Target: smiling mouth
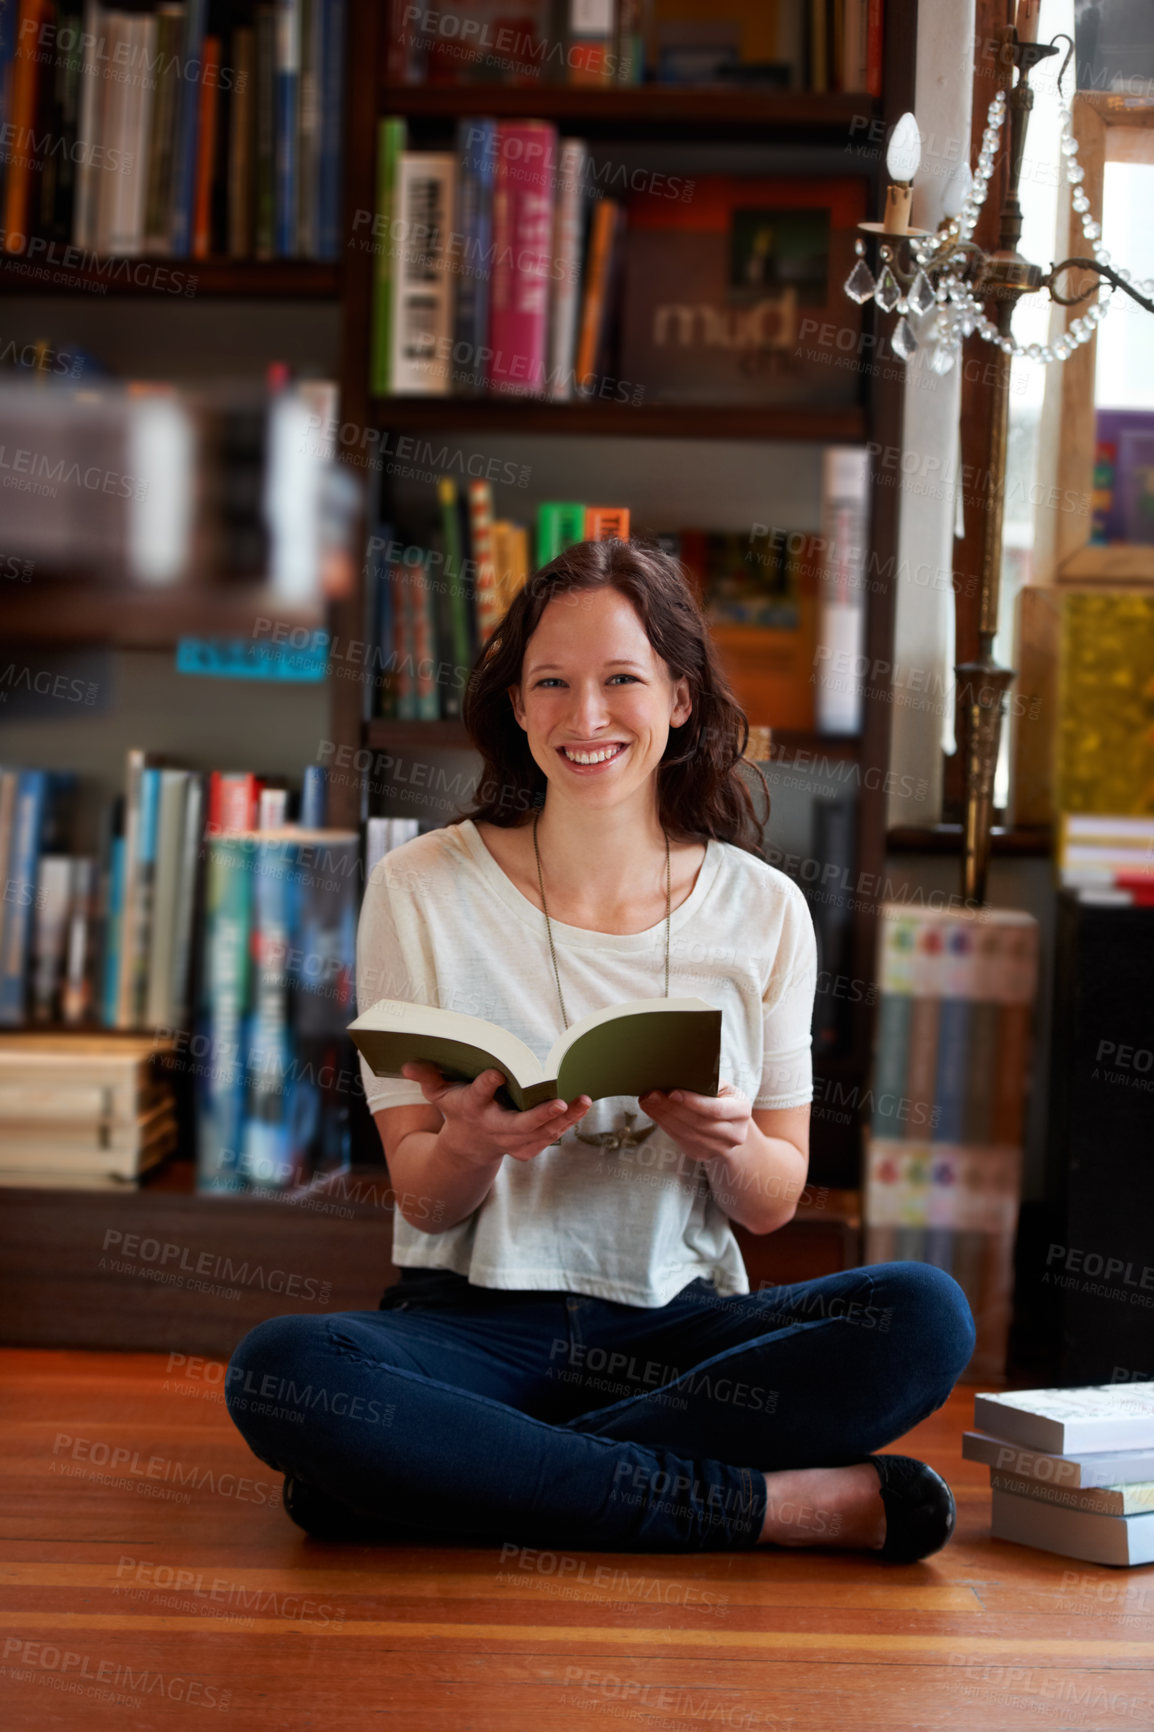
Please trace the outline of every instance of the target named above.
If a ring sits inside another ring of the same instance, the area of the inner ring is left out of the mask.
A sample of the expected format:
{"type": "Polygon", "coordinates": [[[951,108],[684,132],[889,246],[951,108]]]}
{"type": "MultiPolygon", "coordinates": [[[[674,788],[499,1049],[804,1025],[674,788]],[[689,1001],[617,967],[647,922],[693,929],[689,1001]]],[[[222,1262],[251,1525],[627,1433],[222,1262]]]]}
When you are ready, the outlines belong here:
{"type": "Polygon", "coordinates": [[[564,747],[559,748],[560,753],[570,762],[581,767],[588,767],[596,763],[609,762],[622,754],[626,747],[622,742],[614,742],[594,752],[583,753],[579,756],[572,754],[568,748],[564,747]]]}

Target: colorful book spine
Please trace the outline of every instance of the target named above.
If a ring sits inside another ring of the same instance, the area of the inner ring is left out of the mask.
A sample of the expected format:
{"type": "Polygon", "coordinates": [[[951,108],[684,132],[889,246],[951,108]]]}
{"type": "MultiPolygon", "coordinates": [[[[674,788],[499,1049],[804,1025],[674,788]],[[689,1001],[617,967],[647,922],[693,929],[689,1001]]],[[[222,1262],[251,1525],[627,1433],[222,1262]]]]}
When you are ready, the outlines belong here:
{"type": "Polygon", "coordinates": [[[547,395],[554,401],[568,401],[575,393],[575,361],[581,305],[581,268],[586,174],[589,160],[587,146],[582,140],[566,138],[560,142],[552,251],[554,284],[549,316],[547,395]]]}
{"type": "Polygon", "coordinates": [[[416,720],[418,715],[415,658],[416,654],[415,585],[414,569],[409,566],[394,569],[394,639],[393,652],[396,675],[396,720],[416,720]]]}
{"type": "Polygon", "coordinates": [[[244,1063],[246,1091],[241,1144],[243,1176],[250,1185],[274,1189],[286,1187],[296,1178],[290,1140],[293,1117],[289,990],[289,955],[292,934],[291,901],[296,864],[294,844],[270,838],[255,841],[251,959],[252,1010],[244,1063]]]}
{"type": "Polygon", "coordinates": [[[321,67],[319,77],[321,108],[318,173],[317,255],[320,259],[335,260],[340,256],[342,212],[342,185],[345,76],[347,25],[347,0],[321,0],[321,67]]]}
{"type": "Polygon", "coordinates": [[[255,37],[256,68],[254,155],[254,249],[256,258],[267,260],[276,257],[277,151],[276,125],[277,105],[276,93],[277,21],[275,0],[268,0],[256,8],[255,37]]]}
{"type": "Polygon", "coordinates": [[[396,242],[392,238],[397,206],[399,165],[406,146],[406,128],[404,120],[384,117],[378,122],[376,200],[371,239],[366,243],[373,247],[373,287],[370,362],[370,390],[374,395],[388,395],[392,389],[392,332],[398,267],[396,242]]]}
{"type": "Polygon", "coordinates": [[[628,541],[630,534],[630,510],[624,507],[587,506],[585,510],[584,540],[601,541],[611,540],[628,541]]]}
{"type": "Polygon", "coordinates": [[[578,395],[587,396],[595,394],[597,385],[595,369],[602,327],[606,314],[612,248],[616,227],[617,208],[611,200],[601,199],[594,206],[590,223],[575,360],[575,387],[578,395]]]}
{"type": "Polygon", "coordinates": [[[489,641],[502,616],[494,559],[493,528],[494,520],[492,486],[487,480],[471,480],[468,489],[471,544],[475,575],[475,613],[478,647],[489,641]]]}
{"type": "Polygon", "coordinates": [[[555,127],[543,121],[499,122],[494,187],[494,272],[491,292],[489,345],[492,351],[487,382],[495,394],[540,396],[544,393],[550,291],[554,180],[557,137],[555,127]]]}
{"type": "Polygon", "coordinates": [[[454,236],[454,205],[457,167],[455,157],[448,153],[404,151],[400,159],[397,182],[400,241],[397,252],[391,310],[391,392],[398,394],[448,394],[451,388],[454,281],[451,266],[451,247],[454,236]]]}
{"type": "Polygon", "coordinates": [[[438,483],[438,496],[441,509],[444,557],[439,594],[446,598],[449,634],[444,641],[449,654],[438,659],[448,662],[442,685],[443,717],[455,720],[461,716],[463,690],[471,663],[470,603],[461,538],[456,481],[443,476],[438,483]]]}
{"type": "Polygon", "coordinates": [[[12,835],[5,887],[5,914],[2,953],[0,957],[0,1023],[7,1025],[19,1024],[25,1018],[27,979],[36,898],[37,866],[48,796],[48,776],[45,771],[20,770],[12,819],[12,835]]]}
{"type": "Polygon", "coordinates": [[[275,219],[275,246],[277,257],[294,257],[297,252],[297,185],[300,168],[298,157],[298,111],[300,96],[301,41],[301,0],[277,0],[275,92],[276,184],[275,219]]]}
{"type": "Polygon", "coordinates": [[[414,570],[413,597],[414,651],[416,694],[416,717],[420,720],[438,720],[441,713],[440,685],[438,679],[434,600],[427,563],[422,562],[414,570]]]}
{"type": "Polygon", "coordinates": [[[548,501],[539,505],[537,515],[536,562],[538,570],[548,564],[568,547],[585,539],[586,506],[581,502],[563,501],[548,501]]]}
{"type": "Polygon", "coordinates": [[[241,1156],[245,1097],[245,1019],[248,997],[253,860],[251,839],[240,836],[219,836],[208,845],[203,973],[202,1031],[208,1056],[200,1070],[197,1123],[197,1187],[203,1192],[244,1190],[241,1156]]]}
{"type": "Polygon", "coordinates": [[[202,75],[198,121],[197,154],[191,251],[193,258],[208,258],[213,250],[212,193],[219,144],[218,108],[221,50],[221,39],[214,35],[205,35],[202,51],[202,75]]]}
{"type": "Polygon", "coordinates": [[[105,1027],[115,1028],[118,1024],[119,989],[126,865],[125,839],[122,833],[111,838],[108,869],[103,942],[101,1007],[101,1022],[105,1027]]]}
{"type": "Polygon", "coordinates": [[[865,597],[864,582],[867,548],[867,515],[870,457],[865,447],[829,447],[823,455],[822,536],[826,551],[820,582],[819,639],[816,654],[816,718],[818,731],[825,734],[858,734],[862,720],[862,683],[860,670],[865,628],[865,597]]]}
{"type": "MultiPolygon", "coordinates": [[[[197,164],[197,133],[200,110],[200,87],[195,79],[185,76],[179,79],[173,198],[171,213],[172,255],[179,258],[188,257],[191,251],[197,164]]],[[[205,32],[206,0],[187,0],[185,12],[182,65],[200,64],[205,32]]]]}
{"type": "Polygon", "coordinates": [[[456,153],[459,166],[457,197],[457,226],[460,237],[460,251],[455,268],[458,272],[454,321],[453,388],[458,394],[475,395],[485,391],[486,375],[482,356],[488,334],[493,212],[493,193],[496,157],[497,128],[495,120],[468,115],[457,122],[456,153]]]}

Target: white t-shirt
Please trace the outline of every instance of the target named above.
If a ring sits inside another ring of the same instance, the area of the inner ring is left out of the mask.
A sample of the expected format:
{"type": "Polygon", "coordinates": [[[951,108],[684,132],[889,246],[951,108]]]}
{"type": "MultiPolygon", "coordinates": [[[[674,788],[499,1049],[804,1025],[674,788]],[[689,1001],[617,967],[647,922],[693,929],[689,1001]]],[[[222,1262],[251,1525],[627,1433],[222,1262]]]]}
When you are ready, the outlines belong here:
{"type": "MultiPolygon", "coordinates": [[[[503,1160],[489,1194],[471,1215],[446,1231],[429,1234],[396,1214],[393,1256],[398,1266],[450,1268],[485,1288],[569,1290],[642,1307],[662,1307],[698,1276],[712,1280],[720,1294],[748,1294],[748,1280],[736,1238],[710,1187],[707,1164],[690,1158],[640,1110],[635,1096],[595,1101],[583,1119],[532,1161],[503,1160]],[[614,1139],[609,1146],[582,1140],[600,1135],[614,1139]]],[[[543,913],[512,884],[470,819],[416,837],[386,854],[367,885],[358,931],[357,990],[360,1011],[388,996],[483,1017],[511,1031],[543,1061],[563,1029],[543,913]]],[[[756,1108],[787,1108],[812,1100],[810,1029],[816,977],[816,945],[810,912],[802,893],[789,878],[742,848],[710,839],[693,891],[671,917],[670,997],[697,996],[723,1011],[720,1077],[745,1093],[756,1108]]],[[[664,993],[665,918],[640,934],[605,934],[551,921],[569,1025],[597,1009],[664,993]]],[[[424,1102],[416,1082],[375,1076],[361,1060],[369,1110],[424,1102]]]]}

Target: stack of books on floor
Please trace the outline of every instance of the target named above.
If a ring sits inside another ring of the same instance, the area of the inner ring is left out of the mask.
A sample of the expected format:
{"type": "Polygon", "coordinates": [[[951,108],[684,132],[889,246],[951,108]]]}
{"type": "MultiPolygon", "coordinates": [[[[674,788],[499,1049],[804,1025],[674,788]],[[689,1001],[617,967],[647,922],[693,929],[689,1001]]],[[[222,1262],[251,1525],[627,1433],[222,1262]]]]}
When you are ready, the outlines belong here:
{"type": "Polygon", "coordinates": [[[172,1152],[179,1138],[173,1085],[162,1062],[172,1043],[151,1038],[29,1034],[0,1037],[0,1185],[86,1189],[120,1188],[134,1183],[172,1152]]]}
{"type": "Polygon", "coordinates": [[[1093,1563],[1129,1567],[1154,1562],[1154,1382],[1118,1382],[1110,1385],[975,1395],[975,1430],[964,1433],[963,1456],[991,1467],[993,1536],[1093,1563]]]}
{"type": "Polygon", "coordinates": [[[970,1373],[983,1377],[1001,1376],[1005,1363],[1038,964],[1038,924],[1024,911],[919,908],[891,902],[882,908],[880,994],[870,1106],[865,1213],[867,1264],[906,1259],[932,1263],[953,1275],[965,1292],[974,1314],[978,1337],[970,1373]]]}
{"type": "Polygon", "coordinates": [[[1064,813],[1060,815],[1056,855],[1060,886],[1075,890],[1081,900],[1108,904],[1154,906],[1154,816],[1112,815],[1087,813],[1064,813]]]}

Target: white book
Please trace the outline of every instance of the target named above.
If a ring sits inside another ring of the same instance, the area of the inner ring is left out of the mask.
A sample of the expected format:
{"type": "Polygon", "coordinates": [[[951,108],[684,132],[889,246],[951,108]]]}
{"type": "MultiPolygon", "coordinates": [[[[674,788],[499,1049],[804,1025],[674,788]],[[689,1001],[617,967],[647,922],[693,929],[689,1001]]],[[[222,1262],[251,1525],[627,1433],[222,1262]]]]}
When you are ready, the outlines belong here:
{"type": "Polygon", "coordinates": [[[1154,1513],[1154,1480],[1083,1489],[1045,1484],[1031,1477],[994,1471],[991,1475],[991,1488],[997,1491],[1004,1491],[1057,1507],[1117,1516],[1154,1513]]]}
{"type": "Polygon", "coordinates": [[[1105,1451],[1057,1454],[1028,1449],[982,1432],[968,1430],[963,1433],[963,1458],[989,1465],[993,1469],[1058,1487],[1095,1488],[1154,1480],[1154,1450],[1105,1451]]]}
{"type": "Polygon", "coordinates": [[[823,454],[822,537],[825,547],[820,582],[819,638],[815,662],[815,708],[819,734],[855,734],[861,731],[863,680],[862,667],[865,627],[865,575],[870,453],[863,447],[828,447],[823,454]]]}
{"type": "Polygon", "coordinates": [[[974,1426],[1008,1441],[1059,1454],[1088,1450],[1146,1449],[1154,1446],[1154,1382],[975,1394],[974,1426]]]}
{"type": "Polygon", "coordinates": [[[447,395],[451,389],[451,362],[454,304],[451,246],[458,164],[454,153],[402,152],[398,165],[396,208],[400,214],[399,237],[394,258],[394,295],[391,340],[392,393],[447,395]]]}
{"type": "Polygon", "coordinates": [[[585,207],[585,177],[589,154],[584,140],[563,139],[558,150],[557,193],[554,208],[553,253],[554,288],[549,316],[546,390],[551,401],[569,400],[574,394],[574,367],[580,310],[583,222],[585,207]]]}
{"type": "Polygon", "coordinates": [[[1117,1566],[1133,1566],[1154,1562],[1154,1514],[1115,1516],[1065,1509],[998,1489],[992,1492],[992,1536],[1088,1562],[1117,1566]]]}

